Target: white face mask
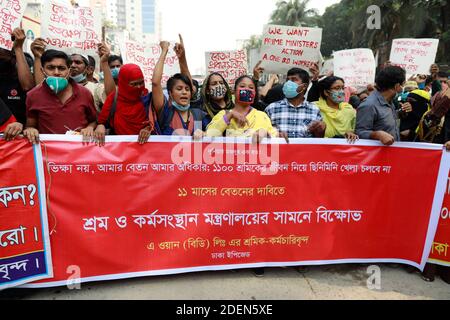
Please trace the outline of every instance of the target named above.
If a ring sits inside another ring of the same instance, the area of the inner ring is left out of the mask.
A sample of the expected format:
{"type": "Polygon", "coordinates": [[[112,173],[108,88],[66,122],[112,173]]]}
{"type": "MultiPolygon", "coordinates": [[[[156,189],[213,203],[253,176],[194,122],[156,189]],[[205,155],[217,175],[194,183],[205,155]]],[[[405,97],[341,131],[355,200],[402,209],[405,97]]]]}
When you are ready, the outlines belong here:
{"type": "Polygon", "coordinates": [[[85,81],[87,77],[85,73],[84,75],[83,73],[76,76],[72,77],[69,77],[77,83],[81,83],[85,81]]]}

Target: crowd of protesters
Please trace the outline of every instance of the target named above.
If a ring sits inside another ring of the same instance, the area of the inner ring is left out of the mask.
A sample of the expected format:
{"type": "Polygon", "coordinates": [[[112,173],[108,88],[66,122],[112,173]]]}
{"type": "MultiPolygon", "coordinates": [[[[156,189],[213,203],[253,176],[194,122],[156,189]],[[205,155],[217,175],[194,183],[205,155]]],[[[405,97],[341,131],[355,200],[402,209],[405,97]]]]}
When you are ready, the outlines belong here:
{"type": "MultiPolygon", "coordinates": [[[[265,139],[282,137],[287,140],[295,138],[341,138],[353,143],[359,139],[377,140],[387,147],[401,141],[434,143],[443,144],[450,152],[450,100],[449,75],[433,65],[429,75],[414,75],[407,78],[405,70],[387,63],[379,68],[375,83],[363,88],[349,88],[343,79],[330,74],[322,75],[317,64],[309,70],[293,68],[287,72],[285,83],[279,83],[279,77],[273,74],[265,84],[259,81],[264,70],[257,64],[252,75],[241,75],[232,88],[220,73],[208,74],[201,87],[191,76],[182,37],[175,47],[181,72],[172,76],[165,86],[162,81],[164,65],[169,48],[169,42],[161,42],[161,56],[154,70],[151,88],[146,88],[142,70],[135,64],[124,64],[121,57],[111,55],[108,46],[104,43],[97,45],[101,71],[98,78],[94,77],[95,59],[82,53],[68,55],[61,51],[47,50],[44,39],[36,39],[31,46],[33,57],[22,50],[26,35],[20,28],[13,30],[14,44],[12,51],[0,49],[0,132],[5,140],[10,141],[23,134],[31,143],[39,143],[39,134],[63,134],[77,132],[87,141],[92,141],[103,146],[107,135],[136,135],[140,144],[146,143],[152,135],[179,135],[202,139],[209,137],[249,137],[258,142],[265,139]]],[[[424,279],[433,281],[433,272],[425,272],[424,279]]]]}

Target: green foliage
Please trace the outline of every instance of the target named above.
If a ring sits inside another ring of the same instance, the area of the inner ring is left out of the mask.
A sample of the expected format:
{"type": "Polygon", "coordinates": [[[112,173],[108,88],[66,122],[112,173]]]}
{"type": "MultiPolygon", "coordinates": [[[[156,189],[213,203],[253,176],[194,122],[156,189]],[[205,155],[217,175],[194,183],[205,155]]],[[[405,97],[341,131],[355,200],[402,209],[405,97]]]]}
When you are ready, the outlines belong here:
{"type": "MultiPolygon", "coordinates": [[[[446,56],[450,51],[450,0],[344,0],[327,8],[321,17],[315,9],[307,9],[310,0],[279,0],[269,20],[271,24],[294,26],[321,27],[323,31],[322,46],[322,53],[325,57],[329,57],[335,51],[354,48],[370,48],[381,53],[381,59],[387,60],[392,40],[398,38],[436,38],[440,39],[437,61],[445,62],[446,56]],[[370,16],[367,12],[368,6],[377,5],[381,10],[381,30],[371,30],[367,28],[367,22],[370,16]]],[[[246,43],[246,49],[257,48],[261,47],[261,37],[254,36],[246,43]]]]}

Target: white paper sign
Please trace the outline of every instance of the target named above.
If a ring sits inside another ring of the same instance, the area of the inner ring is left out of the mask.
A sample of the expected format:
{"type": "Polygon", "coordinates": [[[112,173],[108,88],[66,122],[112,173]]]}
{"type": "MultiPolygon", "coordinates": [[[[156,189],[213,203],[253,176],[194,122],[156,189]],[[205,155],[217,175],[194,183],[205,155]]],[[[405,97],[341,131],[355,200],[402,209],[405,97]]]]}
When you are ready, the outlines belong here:
{"type": "Polygon", "coordinates": [[[44,4],[42,12],[42,37],[48,42],[47,49],[54,49],[63,51],[69,54],[74,53],[81,53],[91,55],[96,55],[97,49],[97,44],[101,42],[101,12],[97,9],[92,9],[88,7],[78,7],[76,8],[64,3],[47,0],[44,4]]]}
{"type": "Polygon", "coordinates": [[[262,59],[261,67],[265,68],[265,73],[280,74],[286,74],[289,69],[296,67],[309,71],[309,68],[320,60],[321,55],[320,51],[322,36],[322,29],[318,28],[296,27],[269,25],[265,25],[263,33],[263,38],[261,51],[262,59]]]}
{"type": "MultiPolygon", "coordinates": [[[[120,44],[121,52],[124,63],[132,63],[138,65],[141,69],[143,71],[147,88],[151,88],[154,69],[161,55],[161,48],[159,44],[147,45],[142,44],[132,41],[125,41],[120,44]]],[[[170,48],[165,61],[164,70],[162,80],[163,87],[167,83],[168,79],[175,74],[180,72],[179,61],[174,49],[175,43],[171,43],[170,48]]]]}
{"type": "Polygon", "coordinates": [[[326,75],[333,71],[334,74],[334,59],[329,59],[325,61],[324,62],[321,69],[320,74],[322,75],[326,75]]]}
{"type": "Polygon", "coordinates": [[[359,87],[364,87],[375,82],[376,67],[374,53],[369,49],[353,49],[349,50],[345,50],[334,52],[334,75],[343,78],[345,81],[346,86],[359,87]]]}
{"type": "Polygon", "coordinates": [[[435,61],[439,43],[439,39],[395,39],[393,41],[390,58],[391,63],[405,69],[408,75],[419,74],[429,75],[431,66],[435,61]]]}
{"type": "Polygon", "coordinates": [[[239,77],[248,73],[247,55],[245,50],[239,50],[237,51],[226,51],[206,52],[206,69],[209,74],[215,72],[220,73],[225,79],[232,88],[239,77]]]}
{"type": "Polygon", "coordinates": [[[20,26],[21,21],[27,5],[26,1],[16,0],[0,0],[0,18],[1,22],[0,37],[0,48],[11,50],[13,46],[13,42],[11,39],[11,35],[14,29],[20,26]]]}

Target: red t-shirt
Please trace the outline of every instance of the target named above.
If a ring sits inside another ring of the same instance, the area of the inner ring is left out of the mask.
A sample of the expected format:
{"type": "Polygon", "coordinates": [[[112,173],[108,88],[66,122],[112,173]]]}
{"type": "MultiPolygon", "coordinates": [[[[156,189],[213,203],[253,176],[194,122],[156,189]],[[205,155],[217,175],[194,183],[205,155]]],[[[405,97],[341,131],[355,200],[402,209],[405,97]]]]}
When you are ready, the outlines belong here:
{"type": "Polygon", "coordinates": [[[7,121],[6,119],[6,122],[0,125],[0,133],[4,132],[7,126],[12,123],[17,122],[16,118],[12,115],[7,121]]]}
{"type": "Polygon", "coordinates": [[[97,115],[92,95],[90,91],[74,82],[70,80],[73,90],[73,94],[64,105],[48,86],[45,82],[32,90],[28,93],[26,101],[27,113],[27,118],[32,118],[38,120],[38,131],[42,134],[64,134],[69,130],[76,130],[87,128],[88,124],[96,121],[97,115]]]}

